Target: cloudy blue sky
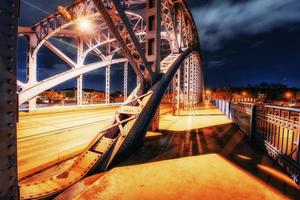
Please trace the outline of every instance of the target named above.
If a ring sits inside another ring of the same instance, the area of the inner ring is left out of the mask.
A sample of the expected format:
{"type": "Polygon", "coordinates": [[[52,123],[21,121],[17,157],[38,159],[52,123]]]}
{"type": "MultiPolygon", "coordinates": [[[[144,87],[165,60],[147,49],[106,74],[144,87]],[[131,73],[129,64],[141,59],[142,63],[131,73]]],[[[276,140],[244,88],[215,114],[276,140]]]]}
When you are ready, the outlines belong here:
{"type": "Polygon", "coordinates": [[[249,84],[257,84],[261,82],[282,82],[285,78],[290,87],[300,87],[300,2],[299,0],[214,0],[190,0],[189,2],[197,25],[201,41],[201,49],[202,49],[206,72],[206,82],[209,87],[221,87],[229,85],[237,86],[241,86],[249,84]]]}
{"type": "MultiPolygon", "coordinates": [[[[192,12],[197,26],[201,42],[201,50],[203,55],[205,71],[206,83],[207,87],[244,86],[250,84],[257,84],[263,82],[281,82],[285,79],[290,87],[300,87],[300,0],[188,0],[192,12]]],[[[73,0],[21,0],[21,15],[20,24],[25,25],[30,25],[54,11],[58,5],[66,5],[73,0]]],[[[44,48],[40,51],[39,70],[38,72],[40,79],[67,69],[65,64],[54,57],[48,49],[44,48]]],[[[84,77],[84,84],[86,88],[104,89],[104,70],[99,70],[84,77]]],[[[20,42],[19,61],[19,78],[24,80],[24,59],[25,49],[22,49],[25,43],[21,38],[20,42]]],[[[113,80],[118,80],[122,82],[119,77],[122,71],[120,67],[113,72],[113,80]]],[[[122,86],[118,81],[113,81],[113,90],[121,90],[122,86]]],[[[64,87],[75,86],[75,80],[72,80],[59,87],[64,87]]],[[[135,78],[132,74],[130,77],[130,83],[135,83],[135,78]]],[[[69,53],[72,54],[72,47],[68,47],[69,53]]]]}

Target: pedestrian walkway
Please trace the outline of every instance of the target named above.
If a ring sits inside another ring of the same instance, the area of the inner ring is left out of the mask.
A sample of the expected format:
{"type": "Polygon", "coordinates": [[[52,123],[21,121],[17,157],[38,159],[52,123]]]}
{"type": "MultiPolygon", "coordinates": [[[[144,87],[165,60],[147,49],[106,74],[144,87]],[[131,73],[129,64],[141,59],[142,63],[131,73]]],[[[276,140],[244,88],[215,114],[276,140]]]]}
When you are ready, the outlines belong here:
{"type": "MultiPolygon", "coordinates": [[[[264,153],[253,144],[249,142],[245,134],[235,125],[214,107],[206,105],[192,111],[182,111],[180,116],[167,115],[162,117],[160,125],[161,130],[159,134],[150,140],[146,140],[144,146],[127,159],[120,163],[116,163],[111,170],[90,181],[76,194],[76,199],[219,199],[300,199],[300,188],[264,153]]],[[[85,183],[84,179],[80,184],[85,183]]]]}

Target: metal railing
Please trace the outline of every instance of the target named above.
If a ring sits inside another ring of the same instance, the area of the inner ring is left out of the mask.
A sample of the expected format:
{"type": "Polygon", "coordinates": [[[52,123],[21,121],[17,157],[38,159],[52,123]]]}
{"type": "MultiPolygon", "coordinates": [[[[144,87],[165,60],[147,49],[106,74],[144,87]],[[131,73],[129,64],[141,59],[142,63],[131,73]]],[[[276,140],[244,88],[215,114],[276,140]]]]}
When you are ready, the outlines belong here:
{"type": "Polygon", "coordinates": [[[233,102],[222,100],[214,100],[214,104],[247,134],[248,137],[263,148],[276,162],[288,172],[296,183],[299,184],[300,178],[300,149],[299,145],[300,143],[300,109],[296,109],[284,107],[280,107],[261,104],[257,104],[241,102],[233,102]]]}

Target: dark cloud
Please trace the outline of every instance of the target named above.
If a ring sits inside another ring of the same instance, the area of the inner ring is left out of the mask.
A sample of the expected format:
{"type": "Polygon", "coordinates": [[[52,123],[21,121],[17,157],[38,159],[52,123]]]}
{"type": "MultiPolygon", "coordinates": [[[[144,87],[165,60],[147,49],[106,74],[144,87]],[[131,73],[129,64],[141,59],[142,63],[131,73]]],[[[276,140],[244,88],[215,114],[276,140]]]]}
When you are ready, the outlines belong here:
{"type": "MultiPolygon", "coordinates": [[[[250,83],[271,82],[281,82],[284,77],[290,86],[300,87],[300,58],[299,54],[300,50],[300,4],[299,0],[188,0],[197,25],[200,36],[205,69],[205,76],[206,86],[211,87],[222,87],[227,85],[242,86],[250,83]]],[[[32,25],[39,20],[56,11],[59,5],[65,6],[75,1],[73,0],[21,0],[21,14],[20,25],[32,25]]],[[[57,74],[69,69],[69,66],[46,48],[42,48],[39,52],[38,63],[38,74],[42,75],[41,79],[57,74]]],[[[84,87],[104,90],[105,86],[105,69],[96,70],[84,75],[84,87]]],[[[23,39],[19,41],[19,58],[18,79],[25,82],[26,78],[26,43],[23,39]]],[[[74,60],[76,60],[76,49],[73,48],[74,41],[64,39],[63,41],[57,40],[51,42],[74,60]]],[[[123,79],[122,66],[113,66],[117,68],[112,70],[111,84],[112,90],[122,90],[123,86],[123,79]]],[[[131,68],[129,68],[129,87],[131,91],[136,85],[136,76],[131,68]]],[[[76,78],[57,86],[57,88],[76,87],[76,78]]],[[[87,64],[94,60],[92,55],[86,59],[87,64]]]]}
{"type": "Polygon", "coordinates": [[[192,12],[196,21],[201,38],[202,47],[208,50],[214,50],[222,48],[222,42],[227,39],[232,39],[240,35],[253,35],[266,32],[295,23],[300,22],[300,4],[299,0],[262,0],[240,1],[234,3],[231,1],[225,0],[215,0],[200,7],[193,7],[192,12]]]}

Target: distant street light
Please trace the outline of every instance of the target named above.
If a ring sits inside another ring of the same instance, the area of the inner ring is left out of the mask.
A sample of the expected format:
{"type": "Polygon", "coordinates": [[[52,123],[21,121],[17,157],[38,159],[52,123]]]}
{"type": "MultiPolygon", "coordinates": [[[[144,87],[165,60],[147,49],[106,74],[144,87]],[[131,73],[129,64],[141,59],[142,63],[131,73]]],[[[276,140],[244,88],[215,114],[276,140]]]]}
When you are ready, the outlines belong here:
{"type": "Polygon", "coordinates": [[[288,91],[288,92],[285,93],[285,96],[287,100],[290,100],[293,96],[293,94],[292,93],[288,91]]]}
{"type": "Polygon", "coordinates": [[[246,97],[247,96],[247,92],[245,91],[243,91],[242,94],[243,97],[246,97]]]}

